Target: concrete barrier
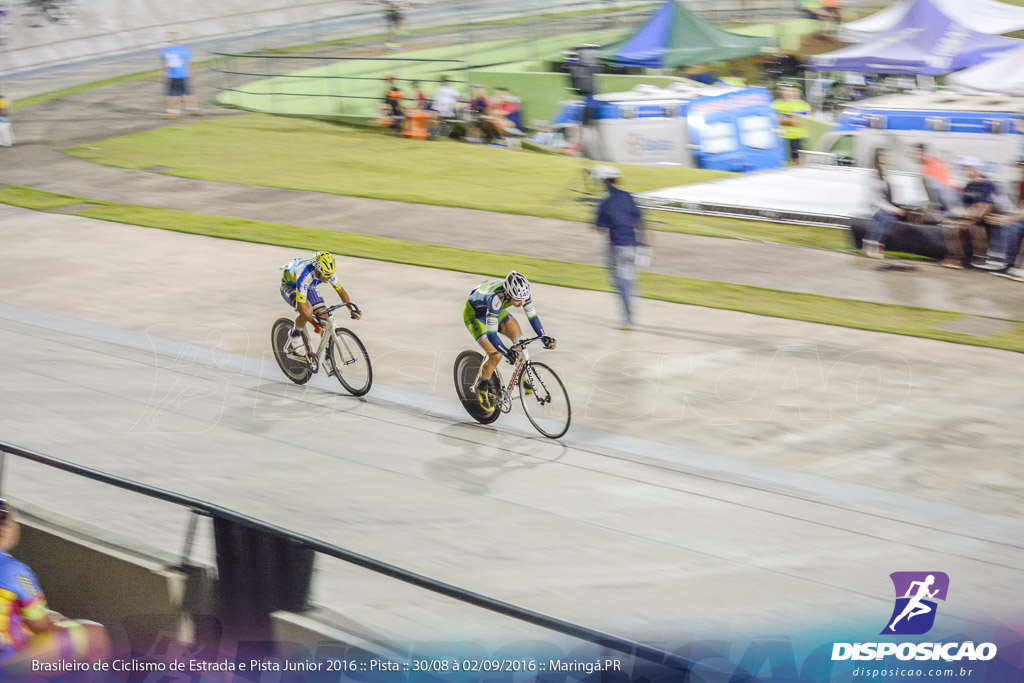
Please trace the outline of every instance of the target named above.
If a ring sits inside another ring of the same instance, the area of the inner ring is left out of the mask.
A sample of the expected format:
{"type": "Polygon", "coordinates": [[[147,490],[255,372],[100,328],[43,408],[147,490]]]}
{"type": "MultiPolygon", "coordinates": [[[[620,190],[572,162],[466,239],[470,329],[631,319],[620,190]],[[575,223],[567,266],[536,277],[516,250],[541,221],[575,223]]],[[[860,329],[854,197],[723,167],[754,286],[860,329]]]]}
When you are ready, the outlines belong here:
{"type": "Polygon", "coordinates": [[[15,73],[24,69],[50,66],[162,46],[171,31],[177,32],[183,40],[192,41],[239,35],[291,24],[343,17],[369,11],[369,6],[356,1],[310,0],[291,2],[284,0],[220,0],[216,2],[193,0],[171,3],[155,0],[93,0],[82,3],[80,16],[69,24],[49,23],[37,28],[25,27],[19,10],[15,8],[10,41],[3,55],[2,73],[15,73]]]}
{"type": "Polygon", "coordinates": [[[281,645],[280,652],[284,655],[293,655],[301,659],[309,657],[332,659],[345,659],[369,657],[392,660],[402,659],[399,646],[389,647],[387,638],[347,619],[335,612],[322,608],[313,608],[300,613],[284,611],[275,612],[271,616],[274,641],[281,645]]]}

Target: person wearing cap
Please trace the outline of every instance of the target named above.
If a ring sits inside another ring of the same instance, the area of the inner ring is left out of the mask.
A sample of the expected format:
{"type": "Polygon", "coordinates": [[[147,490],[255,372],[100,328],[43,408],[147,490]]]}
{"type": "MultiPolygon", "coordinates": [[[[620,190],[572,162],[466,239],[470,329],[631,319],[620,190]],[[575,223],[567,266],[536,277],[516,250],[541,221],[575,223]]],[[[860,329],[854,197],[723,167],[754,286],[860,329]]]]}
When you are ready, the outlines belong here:
{"type": "Polygon", "coordinates": [[[634,318],[631,300],[637,288],[638,247],[647,247],[646,230],[642,214],[632,195],[616,186],[620,173],[617,167],[599,164],[592,169],[591,176],[596,181],[602,182],[608,194],[599,204],[594,223],[595,229],[608,231],[609,240],[608,265],[611,280],[622,300],[625,319],[619,329],[634,330],[634,318]]]}
{"type": "Polygon", "coordinates": [[[807,102],[800,98],[800,90],[798,85],[792,82],[786,81],[779,84],[779,94],[781,99],[774,100],[773,106],[778,114],[781,127],[781,136],[787,143],[791,161],[798,163],[802,141],[810,135],[804,120],[811,114],[811,107],[807,102]]]}
{"type": "Polygon", "coordinates": [[[947,256],[941,265],[951,268],[963,269],[965,257],[962,242],[967,239],[971,242],[972,252],[971,265],[976,267],[985,264],[988,240],[985,221],[995,208],[997,190],[993,182],[984,176],[982,172],[983,161],[975,157],[963,157],[958,161],[966,171],[968,182],[963,189],[961,197],[962,210],[958,211],[959,217],[946,227],[947,256]]]}
{"type": "Polygon", "coordinates": [[[1024,242],[1024,157],[1015,162],[1020,175],[1016,181],[1010,183],[1006,194],[1007,210],[1003,213],[991,216],[988,221],[999,229],[992,239],[992,252],[987,262],[979,266],[980,269],[991,271],[995,274],[1024,283],[1024,268],[1020,258],[1022,242],[1024,242]]]}

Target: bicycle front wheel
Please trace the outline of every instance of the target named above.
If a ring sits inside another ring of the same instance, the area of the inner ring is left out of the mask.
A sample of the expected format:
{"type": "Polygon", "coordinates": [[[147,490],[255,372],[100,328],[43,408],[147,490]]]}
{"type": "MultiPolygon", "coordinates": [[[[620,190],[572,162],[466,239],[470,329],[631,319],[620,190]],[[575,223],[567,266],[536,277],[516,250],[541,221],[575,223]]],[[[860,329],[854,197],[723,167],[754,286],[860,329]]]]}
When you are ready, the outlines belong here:
{"type": "Polygon", "coordinates": [[[336,339],[330,339],[327,351],[327,356],[330,360],[331,372],[348,392],[355,396],[363,396],[369,391],[372,383],[372,368],[368,354],[362,343],[354,333],[345,328],[336,328],[335,333],[336,339]]]}
{"type": "Polygon", "coordinates": [[[542,363],[531,363],[525,370],[519,380],[519,392],[522,405],[530,422],[544,436],[552,439],[559,438],[567,432],[571,421],[571,407],[568,394],[558,375],[548,366],[542,363]]]}

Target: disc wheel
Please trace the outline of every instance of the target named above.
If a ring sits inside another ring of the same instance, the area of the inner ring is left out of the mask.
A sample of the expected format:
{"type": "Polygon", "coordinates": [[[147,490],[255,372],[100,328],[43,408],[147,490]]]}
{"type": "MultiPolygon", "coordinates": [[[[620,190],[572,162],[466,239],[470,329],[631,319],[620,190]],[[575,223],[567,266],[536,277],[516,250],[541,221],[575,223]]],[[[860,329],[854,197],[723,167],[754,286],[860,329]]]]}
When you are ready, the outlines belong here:
{"type": "Polygon", "coordinates": [[[554,370],[542,363],[531,363],[522,374],[519,381],[519,392],[522,406],[529,420],[538,431],[546,437],[554,439],[559,438],[567,432],[571,422],[571,406],[568,394],[562,382],[554,370]]]}
{"type": "Polygon", "coordinates": [[[357,336],[351,331],[345,328],[337,328],[335,332],[337,343],[334,338],[328,341],[327,356],[330,371],[348,392],[354,396],[363,396],[370,390],[373,377],[370,359],[364,346],[357,336]]]}
{"type": "Polygon", "coordinates": [[[293,322],[285,318],[276,320],[272,327],[271,342],[275,357],[279,366],[288,379],[297,384],[301,385],[307,383],[314,374],[306,361],[289,356],[285,349],[290,337],[293,322]]]}
{"type": "MultiPolygon", "coordinates": [[[[457,392],[463,406],[472,418],[482,424],[489,424],[497,420],[501,413],[496,407],[490,411],[484,410],[472,389],[480,367],[483,362],[483,356],[477,351],[464,351],[457,358],[454,365],[454,380],[457,392]]],[[[492,391],[496,397],[501,388],[496,372],[491,379],[492,391]]]]}

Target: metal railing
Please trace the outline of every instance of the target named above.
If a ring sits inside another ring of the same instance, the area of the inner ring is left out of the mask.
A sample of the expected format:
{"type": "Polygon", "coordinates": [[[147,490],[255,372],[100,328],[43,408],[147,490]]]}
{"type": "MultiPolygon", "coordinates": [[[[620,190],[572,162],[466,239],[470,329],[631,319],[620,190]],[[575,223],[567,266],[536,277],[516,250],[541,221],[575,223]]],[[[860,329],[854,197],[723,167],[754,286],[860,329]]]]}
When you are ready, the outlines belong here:
{"type": "MultiPolygon", "coordinates": [[[[96,470],[0,441],[0,492],[3,488],[6,459],[9,455],[47,466],[127,491],[190,509],[193,513],[190,520],[203,516],[257,531],[317,553],[332,557],[399,581],[502,615],[679,671],[688,673],[695,664],[688,659],[621,637],[567,621],[427,577],[303,534],[297,533],[214,504],[96,470]]],[[[194,530],[194,521],[190,521],[190,539],[186,541],[186,555],[194,530]]]]}

